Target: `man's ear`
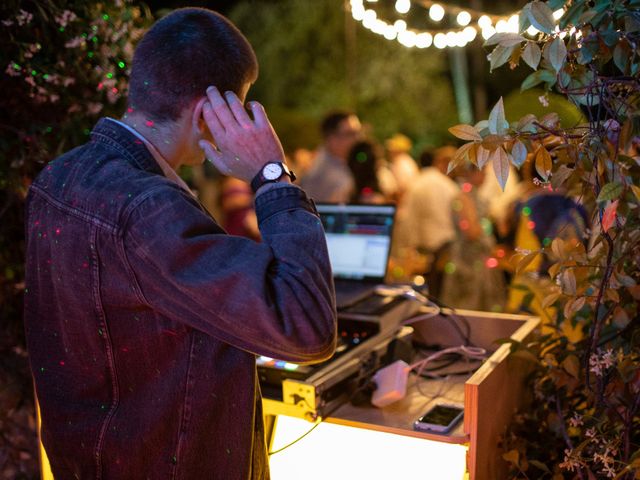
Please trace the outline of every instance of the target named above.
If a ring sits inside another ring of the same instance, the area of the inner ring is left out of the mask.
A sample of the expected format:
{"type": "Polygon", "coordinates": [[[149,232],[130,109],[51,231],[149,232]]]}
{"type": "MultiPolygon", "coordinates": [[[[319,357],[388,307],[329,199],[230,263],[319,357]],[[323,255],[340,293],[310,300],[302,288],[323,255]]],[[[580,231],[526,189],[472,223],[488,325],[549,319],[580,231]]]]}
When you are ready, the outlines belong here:
{"type": "Polygon", "coordinates": [[[207,97],[202,97],[196,104],[193,111],[192,116],[192,127],[194,131],[199,131],[202,135],[206,131],[206,127],[207,128],[202,115],[202,111],[204,103],[208,100],[207,97]]]}

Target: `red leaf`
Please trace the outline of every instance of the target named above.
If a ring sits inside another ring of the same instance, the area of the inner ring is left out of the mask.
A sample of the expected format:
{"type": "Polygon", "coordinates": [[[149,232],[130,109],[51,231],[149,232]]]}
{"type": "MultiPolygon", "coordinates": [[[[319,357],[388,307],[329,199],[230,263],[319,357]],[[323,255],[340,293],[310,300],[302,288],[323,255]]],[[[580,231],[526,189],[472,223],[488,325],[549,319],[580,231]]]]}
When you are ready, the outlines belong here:
{"type": "Polygon", "coordinates": [[[605,208],[601,222],[603,231],[606,232],[609,230],[615,221],[616,217],[617,208],[619,200],[617,200],[612,202],[605,208]]]}

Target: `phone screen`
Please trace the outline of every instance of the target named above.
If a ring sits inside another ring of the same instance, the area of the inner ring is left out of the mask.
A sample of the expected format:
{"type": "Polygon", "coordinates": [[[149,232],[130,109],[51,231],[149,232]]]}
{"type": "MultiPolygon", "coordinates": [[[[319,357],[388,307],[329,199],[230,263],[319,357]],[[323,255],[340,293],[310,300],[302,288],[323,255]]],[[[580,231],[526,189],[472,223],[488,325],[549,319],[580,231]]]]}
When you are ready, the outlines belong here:
{"type": "Polygon", "coordinates": [[[424,423],[444,426],[448,426],[451,422],[455,420],[462,410],[459,408],[440,405],[437,405],[420,418],[418,421],[424,423]]]}

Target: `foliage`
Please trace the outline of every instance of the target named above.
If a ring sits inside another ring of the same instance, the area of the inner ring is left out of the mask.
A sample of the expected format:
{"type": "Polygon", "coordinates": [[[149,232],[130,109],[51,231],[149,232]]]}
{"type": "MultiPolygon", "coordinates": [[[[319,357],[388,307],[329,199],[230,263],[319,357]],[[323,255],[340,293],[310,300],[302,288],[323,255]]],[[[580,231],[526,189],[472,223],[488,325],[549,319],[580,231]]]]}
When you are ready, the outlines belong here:
{"type": "Polygon", "coordinates": [[[441,52],[403,48],[359,27],[341,7],[341,2],[331,1],[282,0],[278,2],[240,2],[228,15],[248,37],[255,49],[260,63],[260,76],[249,94],[264,103],[271,118],[286,147],[315,147],[319,141],[318,122],[328,110],[343,108],[355,110],[363,121],[372,125],[374,135],[382,140],[399,131],[425,143],[438,144],[447,138],[446,128],[454,122],[456,114],[450,82],[445,73],[446,56],[441,52]],[[419,103],[415,99],[427,99],[419,103]]]}
{"type": "Polygon", "coordinates": [[[578,239],[557,238],[537,251],[523,251],[518,254],[520,277],[535,257],[545,256],[551,263],[546,276],[531,279],[532,298],[539,298],[538,312],[547,317],[545,333],[535,345],[513,345],[514,350],[535,352],[537,365],[533,380],[535,401],[527,412],[519,414],[504,441],[505,457],[518,478],[640,478],[640,268],[640,187],[640,159],[632,144],[640,129],[640,0],[552,0],[530,2],[520,13],[520,32],[532,25],[540,31],[532,40],[516,33],[497,33],[486,42],[487,46],[495,45],[488,58],[493,70],[508,62],[513,68],[522,61],[535,71],[523,81],[522,90],[541,84],[548,90],[554,88],[584,110],[589,122],[582,125],[561,126],[556,113],[537,118],[530,114],[510,124],[505,117],[502,99],[493,108],[488,119],[473,126],[459,125],[449,129],[454,136],[467,141],[458,151],[451,166],[467,160],[481,167],[490,162],[500,183],[504,186],[511,165],[519,167],[530,157],[545,189],[564,192],[580,201],[593,216],[588,246],[578,239]],[[564,12],[557,26],[552,11],[559,9],[564,12]]]}
{"type": "Polygon", "coordinates": [[[142,7],[118,0],[107,0],[101,3],[60,0],[29,1],[7,0],[0,5],[0,88],[2,95],[0,102],[0,281],[0,426],[4,442],[0,442],[0,470],[13,478],[28,474],[30,460],[24,432],[14,435],[26,422],[19,420],[26,415],[24,407],[32,404],[31,387],[24,344],[22,321],[22,294],[24,287],[24,201],[29,184],[44,164],[61,153],[85,141],[90,130],[100,115],[120,115],[122,110],[128,67],[133,51],[133,44],[150,20],[150,15],[142,7]]]}

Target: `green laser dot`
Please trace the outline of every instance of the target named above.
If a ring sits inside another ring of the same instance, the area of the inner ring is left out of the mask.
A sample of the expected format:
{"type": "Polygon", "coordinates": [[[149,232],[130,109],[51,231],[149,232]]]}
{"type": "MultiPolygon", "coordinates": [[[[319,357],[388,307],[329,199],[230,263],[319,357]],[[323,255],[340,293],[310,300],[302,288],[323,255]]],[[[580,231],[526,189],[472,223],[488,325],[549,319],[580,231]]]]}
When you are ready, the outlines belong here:
{"type": "Polygon", "coordinates": [[[125,68],[125,63],[121,61],[119,62],[118,63],[119,68],[121,68],[121,69],[125,68]]]}
{"type": "Polygon", "coordinates": [[[106,73],[108,74],[106,75],[108,79],[114,78],[113,77],[113,73],[109,72],[110,73],[106,73]]]}
{"type": "Polygon", "coordinates": [[[109,19],[109,15],[108,14],[104,14],[102,17],[105,21],[109,19]]]}
{"type": "Polygon", "coordinates": [[[59,30],[60,32],[64,32],[65,30],[65,28],[64,27],[60,27],[59,30]]]}
{"type": "Polygon", "coordinates": [[[98,38],[97,37],[93,37],[92,40],[95,44],[96,43],[98,42],[98,38]]]}
{"type": "Polygon", "coordinates": [[[87,52],[89,53],[87,54],[89,58],[93,58],[94,54],[94,52],[90,51],[91,52],[87,52]]]}
{"type": "Polygon", "coordinates": [[[14,62],[13,67],[16,70],[20,70],[21,68],[19,64],[15,63],[14,62]]]}
{"type": "Polygon", "coordinates": [[[36,76],[37,75],[37,71],[36,70],[32,70],[31,73],[32,76],[36,76]]]}
{"type": "Polygon", "coordinates": [[[529,216],[530,215],[532,211],[530,207],[529,208],[528,206],[523,208],[523,213],[525,216],[529,216]]]}

